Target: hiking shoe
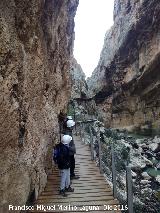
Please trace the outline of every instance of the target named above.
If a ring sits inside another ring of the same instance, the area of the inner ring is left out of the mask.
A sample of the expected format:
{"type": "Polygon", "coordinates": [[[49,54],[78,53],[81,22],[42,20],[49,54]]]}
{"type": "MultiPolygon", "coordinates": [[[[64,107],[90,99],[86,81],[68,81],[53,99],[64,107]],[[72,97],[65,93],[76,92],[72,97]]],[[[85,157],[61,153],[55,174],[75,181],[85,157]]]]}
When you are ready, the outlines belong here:
{"type": "Polygon", "coordinates": [[[80,177],[76,175],[75,176],[71,176],[70,178],[71,180],[75,179],[79,179],[80,177]]]}
{"type": "Polygon", "coordinates": [[[63,190],[60,190],[59,193],[61,195],[64,197],[67,197],[67,193],[66,195],[64,188],[63,190]]]}
{"type": "Polygon", "coordinates": [[[74,188],[71,188],[71,186],[67,187],[69,188],[65,188],[65,192],[74,192],[74,188]]]}

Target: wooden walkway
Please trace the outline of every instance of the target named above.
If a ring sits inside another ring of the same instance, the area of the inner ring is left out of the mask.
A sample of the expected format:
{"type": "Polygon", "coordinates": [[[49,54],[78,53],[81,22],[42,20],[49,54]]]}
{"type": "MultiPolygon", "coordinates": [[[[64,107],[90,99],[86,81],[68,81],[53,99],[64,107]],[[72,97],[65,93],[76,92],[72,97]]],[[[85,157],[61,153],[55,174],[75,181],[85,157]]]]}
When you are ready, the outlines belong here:
{"type": "MultiPolygon", "coordinates": [[[[80,176],[80,180],[72,180],[72,186],[74,189],[74,193],[66,193],[69,195],[66,197],[62,197],[59,193],[59,182],[60,178],[58,169],[54,169],[53,174],[49,175],[47,184],[45,189],[38,198],[35,204],[35,210],[37,210],[37,205],[41,205],[39,206],[42,207],[42,205],[49,206],[46,208],[47,212],[73,212],[71,213],[78,212],[87,212],[87,211],[96,213],[113,212],[117,213],[121,211],[105,210],[108,208],[113,208],[119,204],[117,200],[113,198],[113,193],[110,187],[105,180],[103,176],[99,173],[99,169],[96,165],[95,162],[91,161],[91,158],[89,146],[82,144],[79,137],[74,137],[76,146],[77,153],[75,157],[76,159],[76,174],[80,176]]],[[[38,210],[33,212],[44,212],[42,208],[42,211],[38,210]]]]}

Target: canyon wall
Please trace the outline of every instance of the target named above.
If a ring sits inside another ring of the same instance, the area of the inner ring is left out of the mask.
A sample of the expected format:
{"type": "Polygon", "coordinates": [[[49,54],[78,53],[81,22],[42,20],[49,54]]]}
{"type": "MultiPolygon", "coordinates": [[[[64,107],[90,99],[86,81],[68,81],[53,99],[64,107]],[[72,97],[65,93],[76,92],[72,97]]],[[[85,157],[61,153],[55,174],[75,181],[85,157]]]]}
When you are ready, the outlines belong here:
{"type": "Polygon", "coordinates": [[[71,62],[71,82],[72,80],[71,87],[72,85],[71,97],[72,99],[76,98],[80,98],[85,97],[87,96],[88,90],[87,84],[85,80],[85,75],[83,71],[81,66],[78,63],[74,57],[71,62]]]}
{"type": "Polygon", "coordinates": [[[160,76],[159,72],[160,62],[160,30],[159,26],[160,22],[160,2],[157,0],[115,0],[114,13],[114,24],[110,30],[106,32],[104,43],[99,62],[92,75],[88,80],[88,85],[93,97],[95,98],[100,115],[107,126],[110,127],[134,129],[142,131],[142,132],[146,130],[159,132],[160,128],[160,94],[159,90],[160,86],[160,76]]]}
{"type": "Polygon", "coordinates": [[[87,83],[85,79],[85,75],[83,71],[81,66],[78,63],[74,57],[71,62],[71,84],[72,88],[71,93],[71,98],[70,105],[72,110],[70,110],[70,114],[74,114],[75,112],[74,118],[76,121],[81,120],[89,119],[89,116],[95,114],[95,107],[94,109],[95,104],[94,100],[90,98],[89,99],[89,94],[88,87],[87,83]],[[72,112],[75,111],[74,113],[72,112]]]}
{"type": "Polygon", "coordinates": [[[74,18],[76,10],[78,4],[78,0],[0,0],[0,124],[0,202],[1,212],[8,212],[8,204],[13,205],[23,205],[30,202],[42,191],[46,183],[47,175],[51,170],[52,164],[52,149],[53,145],[58,139],[58,135],[59,127],[57,118],[60,111],[65,111],[70,94],[71,87],[70,72],[70,61],[72,54],[74,35],[74,18]]]}

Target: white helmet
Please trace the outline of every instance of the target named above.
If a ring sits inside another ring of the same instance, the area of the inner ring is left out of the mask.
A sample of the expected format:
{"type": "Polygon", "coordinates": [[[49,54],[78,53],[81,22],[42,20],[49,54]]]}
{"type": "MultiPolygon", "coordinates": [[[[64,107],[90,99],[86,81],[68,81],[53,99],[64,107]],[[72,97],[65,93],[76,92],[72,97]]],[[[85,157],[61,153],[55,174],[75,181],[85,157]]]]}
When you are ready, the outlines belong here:
{"type": "Polygon", "coordinates": [[[67,127],[73,127],[75,124],[76,123],[72,120],[68,120],[67,123],[67,127]]]}
{"type": "Polygon", "coordinates": [[[67,116],[68,121],[69,120],[72,120],[72,116],[67,116]]]}
{"type": "Polygon", "coordinates": [[[72,137],[68,135],[64,135],[62,138],[62,143],[67,145],[71,142],[72,138],[72,137]]]}

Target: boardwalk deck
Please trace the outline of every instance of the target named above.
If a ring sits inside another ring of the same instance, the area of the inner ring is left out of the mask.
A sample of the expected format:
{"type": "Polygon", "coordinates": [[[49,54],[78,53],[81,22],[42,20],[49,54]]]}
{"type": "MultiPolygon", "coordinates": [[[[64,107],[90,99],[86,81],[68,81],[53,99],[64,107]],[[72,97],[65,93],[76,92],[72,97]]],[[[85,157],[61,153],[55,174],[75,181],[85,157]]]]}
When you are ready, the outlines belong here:
{"type": "Polygon", "coordinates": [[[75,137],[76,149],[77,149],[76,160],[76,173],[80,176],[80,180],[72,180],[72,187],[74,187],[74,193],[68,193],[68,197],[63,197],[59,195],[59,171],[56,169],[54,169],[53,174],[49,175],[47,184],[45,188],[44,192],[42,192],[35,204],[35,212],[44,212],[42,208],[40,211],[40,208],[45,206],[47,208],[47,212],[73,212],[71,213],[78,212],[87,212],[87,211],[96,213],[107,212],[115,212],[117,213],[121,211],[111,210],[111,208],[114,208],[119,204],[117,200],[113,198],[113,193],[110,187],[105,180],[102,174],[99,173],[99,169],[93,161],[91,161],[90,151],[88,146],[81,143],[80,137],[75,137]],[[39,206],[39,210],[37,210],[38,204],[39,206]]]}

